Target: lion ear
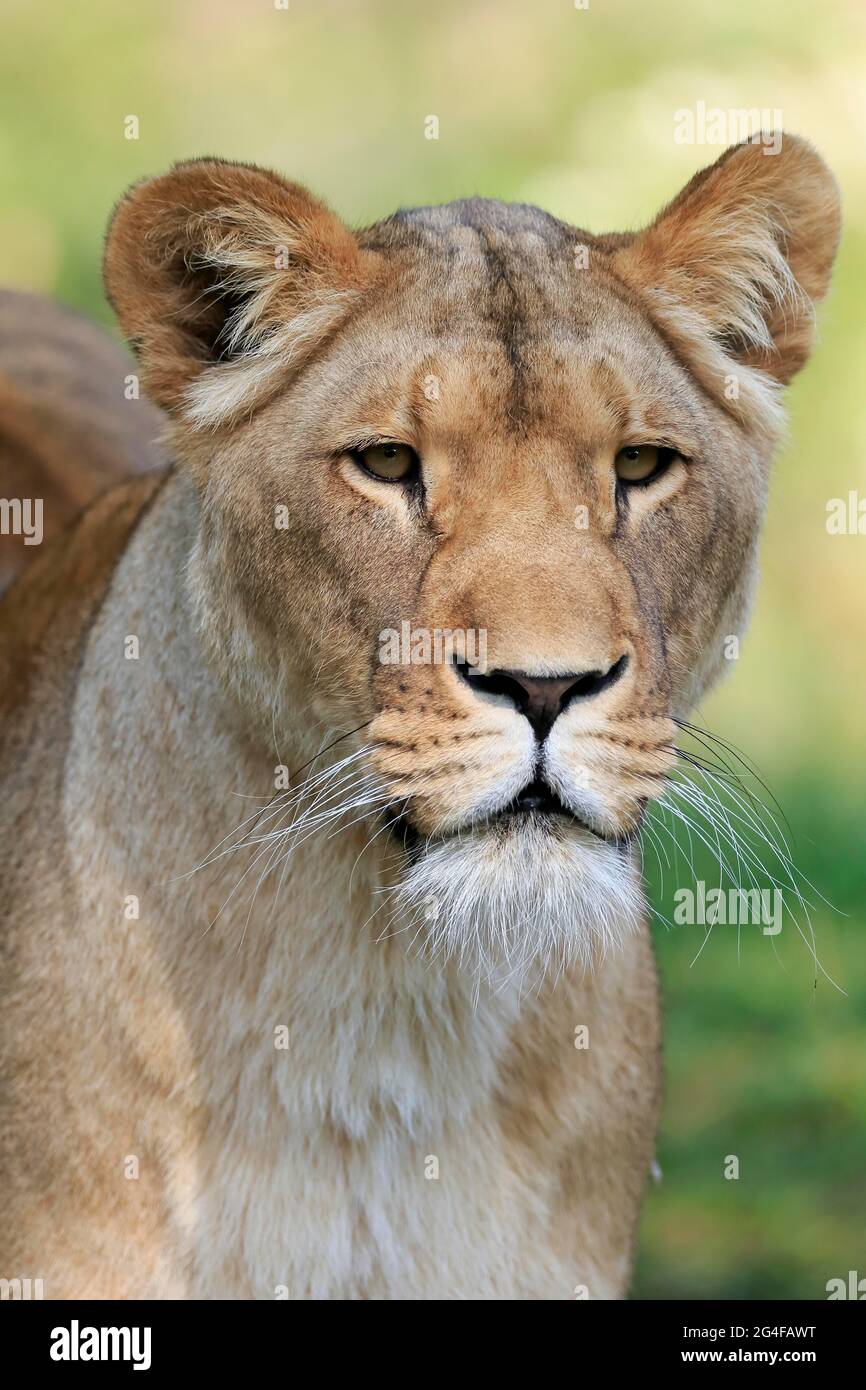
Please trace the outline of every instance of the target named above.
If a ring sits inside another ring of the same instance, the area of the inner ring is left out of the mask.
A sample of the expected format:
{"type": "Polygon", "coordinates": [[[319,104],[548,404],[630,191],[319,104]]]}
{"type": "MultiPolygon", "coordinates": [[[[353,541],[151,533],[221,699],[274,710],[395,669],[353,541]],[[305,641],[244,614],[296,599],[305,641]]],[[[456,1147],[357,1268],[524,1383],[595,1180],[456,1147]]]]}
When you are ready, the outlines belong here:
{"type": "Polygon", "coordinates": [[[729,148],[716,163],[698,173],[652,224],[612,256],[617,271],[640,290],[650,311],[678,342],[707,335],[726,358],[760,370],[784,384],[804,365],[812,346],[815,305],[827,291],[840,231],[840,199],[835,179],[816,151],[803,139],[785,134],[776,153],[767,145],[749,142],[729,148]]]}
{"type": "Polygon", "coordinates": [[[344,319],[370,274],[369,258],[343,223],[302,187],[257,167],[207,159],[178,164],[169,173],[132,187],[116,208],[107,235],[104,266],[107,295],[141,363],[143,387],[158,404],[199,426],[221,420],[261,400],[278,369],[298,362],[344,319]]]}

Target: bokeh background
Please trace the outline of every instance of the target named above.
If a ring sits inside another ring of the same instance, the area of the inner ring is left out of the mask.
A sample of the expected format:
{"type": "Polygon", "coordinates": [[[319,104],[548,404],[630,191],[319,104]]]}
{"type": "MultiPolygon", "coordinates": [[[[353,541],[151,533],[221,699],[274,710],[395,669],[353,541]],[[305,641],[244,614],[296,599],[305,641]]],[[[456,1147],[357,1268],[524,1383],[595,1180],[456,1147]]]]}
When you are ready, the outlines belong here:
{"type": "MultiPolygon", "coordinates": [[[[570,0],[288,0],[153,0],[135,6],[97,0],[59,7],[3,0],[0,63],[0,266],[4,283],[47,292],[110,323],[100,283],[101,238],[110,208],[127,184],[182,157],[213,154],[272,165],[309,184],[350,221],[360,225],[398,207],[474,194],[534,202],[593,231],[640,225],[721,147],[676,144],[675,111],[698,106],[781,111],[785,127],[811,137],[838,173],[847,219],[833,293],[821,316],[821,343],[811,366],[790,392],[791,434],[778,462],[763,554],[763,578],[751,631],[727,683],[706,703],[697,720],[753,758],[787,815],[794,860],[809,881],[820,972],[792,920],[772,939],[756,928],[715,927],[701,954],[702,929],[670,925],[672,890],[692,882],[685,855],[672,867],[649,858],[666,1007],[666,1099],[659,1151],[663,1179],[652,1187],[644,1210],[635,1294],[643,1298],[824,1298],[828,1278],[866,1272],[866,681],[866,535],[829,535],[827,500],[866,494],[866,335],[862,311],[866,273],[866,9],[859,0],[592,0],[581,10],[570,0]],[[739,1180],[723,1177],[728,1155],[739,1158],[739,1180]],[[125,139],[125,117],[138,117],[139,139],[125,139]],[[439,117],[439,140],[424,138],[429,115],[439,117]]],[[[713,860],[696,840],[694,872],[713,883],[713,860]]]]}

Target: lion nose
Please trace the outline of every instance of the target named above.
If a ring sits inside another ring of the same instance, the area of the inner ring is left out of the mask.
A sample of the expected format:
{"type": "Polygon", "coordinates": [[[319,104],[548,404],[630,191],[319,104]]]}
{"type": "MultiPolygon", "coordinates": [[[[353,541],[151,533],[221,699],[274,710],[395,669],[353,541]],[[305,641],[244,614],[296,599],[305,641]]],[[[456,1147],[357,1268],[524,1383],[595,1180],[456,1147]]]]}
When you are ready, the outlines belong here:
{"type": "Polygon", "coordinates": [[[498,669],[483,673],[465,663],[456,665],[457,673],[477,692],[507,696],[529,721],[539,742],[544,741],[558,716],[574,701],[593,699],[609,688],[623,675],[628,663],[628,655],[624,654],[604,670],[594,670],[557,676],[535,676],[516,670],[498,669]]]}

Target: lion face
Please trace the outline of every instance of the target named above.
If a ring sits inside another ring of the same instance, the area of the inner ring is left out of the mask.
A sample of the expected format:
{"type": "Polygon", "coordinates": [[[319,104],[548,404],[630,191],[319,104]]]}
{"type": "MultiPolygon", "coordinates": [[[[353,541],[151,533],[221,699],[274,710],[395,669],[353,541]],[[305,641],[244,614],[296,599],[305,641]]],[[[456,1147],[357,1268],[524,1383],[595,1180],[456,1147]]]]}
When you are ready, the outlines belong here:
{"type": "Polygon", "coordinates": [[[433,945],[511,964],[601,948],[639,912],[640,890],[630,845],[673,764],[674,715],[683,715],[723,667],[726,645],[744,625],[782,385],[806,358],[812,302],[825,290],[836,237],[834,183],[810,147],[789,137],[776,160],[742,145],[695,179],[645,234],[594,239],[532,208],[475,200],[401,213],[355,236],[302,190],[260,170],[208,162],[187,165],[131,193],[116,214],[107,250],[108,290],[141,357],[146,383],[174,417],[176,446],[198,486],[201,521],[190,568],[199,621],[211,658],[265,728],[284,703],[336,730],[357,729],[359,806],[398,836],[405,850],[395,891],[433,945]]]}

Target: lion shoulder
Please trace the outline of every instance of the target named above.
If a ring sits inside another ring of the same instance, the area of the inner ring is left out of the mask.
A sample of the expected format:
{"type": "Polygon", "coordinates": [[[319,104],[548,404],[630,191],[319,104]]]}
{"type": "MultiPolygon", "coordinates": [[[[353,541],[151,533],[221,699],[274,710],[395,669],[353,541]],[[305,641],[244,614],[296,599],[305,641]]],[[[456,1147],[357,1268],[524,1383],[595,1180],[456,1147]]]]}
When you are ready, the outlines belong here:
{"type": "Polygon", "coordinates": [[[0,527],[0,591],[34,557],[39,545],[25,540],[34,507],[39,506],[38,540],[50,540],[95,498],[120,480],[160,465],[159,437],[164,426],[163,414],[147,400],[138,398],[136,367],[131,357],[109,334],[76,312],[33,294],[4,290],[0,292],[0,494],[4,509],[0,527]],[[23,527],[15,508],[28,507],[28,527],[23,527]]]}
{"type": "Polygon", "coordinates": [[[0,784],[7,788],[30,780],[30,760],[50,746],[53,765],[59,766],[84,643],[99,612],[113,574],[131,536],[169,474],[162,471],[131,479],[99,497],[67,530],[50,542],[0,601],[0,727],[4,728],[0,751],[0,784]],[[46,739],[46,724],[52,727],[46,739]]]}

